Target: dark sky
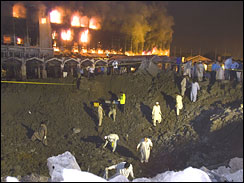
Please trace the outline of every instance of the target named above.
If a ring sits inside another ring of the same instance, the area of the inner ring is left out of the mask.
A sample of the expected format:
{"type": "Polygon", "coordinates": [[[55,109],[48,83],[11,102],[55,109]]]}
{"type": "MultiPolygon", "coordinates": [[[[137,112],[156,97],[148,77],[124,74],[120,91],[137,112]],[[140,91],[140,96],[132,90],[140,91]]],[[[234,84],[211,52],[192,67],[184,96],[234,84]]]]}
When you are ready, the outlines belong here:
{"type": "Polygon", "coordinates": [[[223,51],[225,49],[229,52],[231,52],[236,55],[239,55],[243,57],[243,1],[196,1],[198,2],[190,1],[172,1],[168,3],[168,13],[174,17],[175,26],[173,28],[174,31],[172,44],[171,45],[171,54],[176,46],[177,53],[181,47],[181,49],[195,49],[199,51],[200,47],[202,52],[207,49],[212,50],[223,51]]]}

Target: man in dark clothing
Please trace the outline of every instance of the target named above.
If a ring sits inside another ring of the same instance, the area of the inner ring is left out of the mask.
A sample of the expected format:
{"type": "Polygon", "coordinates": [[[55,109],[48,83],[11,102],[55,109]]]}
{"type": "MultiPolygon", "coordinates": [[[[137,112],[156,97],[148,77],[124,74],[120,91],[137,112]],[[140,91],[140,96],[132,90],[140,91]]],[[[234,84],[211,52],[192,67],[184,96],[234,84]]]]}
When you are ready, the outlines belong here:
{"type": "Polygon", "coordinates": [[[47,127],[45,123],[43,122],[42,122],[38,131],[39,132],[34,132],[33,136],[31,138],[32,141],[35,141],[36,139],[40,140],[43,144],[47,146],[47,127]]]}
{"type": "Polygon", "coordinates": [[[79,90],[80,85],[81,77],[79,77],[76,82],[77,89],[79,90]]]}

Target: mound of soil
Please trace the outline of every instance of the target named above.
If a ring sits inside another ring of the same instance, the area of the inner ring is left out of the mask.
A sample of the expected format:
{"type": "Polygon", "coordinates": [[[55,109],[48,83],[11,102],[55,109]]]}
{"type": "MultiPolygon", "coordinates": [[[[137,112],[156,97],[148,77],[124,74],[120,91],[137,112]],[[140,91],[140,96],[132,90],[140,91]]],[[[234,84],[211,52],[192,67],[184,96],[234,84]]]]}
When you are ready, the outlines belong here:
{"type": "MultiPolygon", "coordinates": [[[[193,103],[189,101],[189,90],[183,100],[184,109],[180,112],[180,116],[176,117],[175,106],[175,93],[180,91],[180,85],[181,77],[173,72],[169,71],[161,73],[155,78],[143,73],[139,73],[120,75],[100,75],[90,80],[82,77],[79,91],[76,86],[12,84],[1,84],[1,176],[16,176],[34,173],[48,177],[47,158],[69,151],[74,155],[82,170],[91,172],[102,177],[105,167],[127,160],[133,164],[135,177],[150,177],[167,170],[179,170],[188,166],[199,167],[203,166],[208,167],[223,163],[234,157],[243,157],[243,110],[239,108],[243,101],[242,83],[236,84],[226,81],[220,84],[215,83],[209,93],[207,90],[209,81],[200,82],[201,91],[199,92],[197,102],[193,103]],[[106,116],[103,121],[102,127],[98,128],[97,108],[93,106],[93,101],[104,101],[118,98],[121,90],[127,94],[124,114],[117,108],[116,122],[107,116],[108,106],[104,105],[106,116]],[[141,164],[139,160],[141,154],[135,150],[140,140],[146,136],[152,136],[153,147],[149,163],[141,164]],[[38,129],[41,121],[47,121],[48,131],[48,147],[38,141],[32,142],[30,139],[34,131],[38,129]],[[110,148],[103,149],[102,146],[104,142],[103,137],[111,133],[117,133],[120,138],[116,152],[112,153],[110,148]],[[162,123],[153,128],[151,117],[152,108],[156,101],[159,101],[163,115],[162,123]],[[228,107],[229,112],[224,113],[228,107]],[[229,114],[233,116],[228,118],[229,114]]],[[[72,77],[61,79],[30,80],[44,82],[76,83],[72,77]]],[[[110,176],[115,172],[111,171],[110,176]]]]}

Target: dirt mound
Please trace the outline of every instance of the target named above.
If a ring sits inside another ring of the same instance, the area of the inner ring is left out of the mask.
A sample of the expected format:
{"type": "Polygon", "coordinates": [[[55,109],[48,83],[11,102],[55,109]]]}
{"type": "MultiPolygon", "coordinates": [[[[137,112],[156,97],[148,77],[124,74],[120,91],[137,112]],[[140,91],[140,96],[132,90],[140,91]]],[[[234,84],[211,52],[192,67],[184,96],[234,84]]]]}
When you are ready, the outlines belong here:
{"type": "MultiPolygon", "coordinates": [[[[221,115],[228,108],[232,111],[239,108],[243,99],[242,84],[233,85],[229,82],[222,83],[219,87],[216,82],[212,87],[210,93],[207,92],[208,80],[200,83],[201,90],[196,103],[191,103],[189,99],[189,91],[183,100],[184,108],[180,113],[180,117],[176,118],[175,105],[175,93],[179,92],[181,77],[170,71],[161,72],[156,78],[144,73],[139,73],[120,75],[101,75],[89,80],[82,78],[79,91],[73,86],[37,85],[11,84],[1,84],[1,176],[14,176],[35,173],[41,175],[48,176],[48,170],[46,164],[47,158],[68,151],[72,152],[82,170],[91,172],[97,175],[102,176],[105,167],[126,160],[130,161],[134,167],[135,177],[152,176],[169,169],[174,170],[184,168],[188,165],[197,166],[208,166],[222,162],[235,156],[243,157],[243,142],[231,143],[232,141],[243,137],[243,112],[236,114],[231,123],[229,122],[214,131],[209,131],[214,124],[213,117],[229,119],[221,115]],[[102,127],[98,129],[97,109],[93,105],[93,101],[104,101],[118,98],[121,90],[126,93],[126,102],[124,115],[117,109],[116,122],[107,117],[108,106],[104,105],[106,116],[103,121],[102,127]],[[135,148],[143,136],[152,136],[153,147],[149,164],[141,164],[139,160],[140,155],[135,148]],[[40,121],[48,121],[48,147],[43,146],[39,141],[32,142],[30,138],[34,130],[38,129],[40,121]],[[120,140],[116,152],[112,153],[109,148],[102,149],[103,137],[110,133],[118,133],[120,140]],[[151,114],[152,108],[156,101],[159,101],[163,115],[162,123],[156,127],[152,126],[151,114]]],[[[49,79],[44,82],[76,83],[71,77],[62,79],[49,79]]],[[[225,116],[232,115],[231,111],[225,116]]]]}

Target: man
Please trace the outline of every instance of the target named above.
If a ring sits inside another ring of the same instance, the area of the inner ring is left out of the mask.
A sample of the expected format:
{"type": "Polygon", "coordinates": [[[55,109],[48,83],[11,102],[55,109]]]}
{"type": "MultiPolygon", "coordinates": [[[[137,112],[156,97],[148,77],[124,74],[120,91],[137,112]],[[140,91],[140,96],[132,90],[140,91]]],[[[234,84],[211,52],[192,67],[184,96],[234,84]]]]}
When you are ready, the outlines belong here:
{"type": "Polygon", "coordinates": [[[47,127],[45,123],[43,122],[42,121],[39,129],[38,132],[34,132],[33,136],[31,138],[32,141],[35,141],[37,139],[41,141],[46,147],[47,145],[47,127]]]}
{"type": "Polygon", "coordinates": [[[162,118],[161,115],[162,115],[161,110],[159,103],[160,102],[156,102],[156,106],[155,104],[153,107],[152,113],[153,125],[156,126],[156,122],[161,123],[162,118]]]}
{"type": "Polygon", "coordinates": [[[146,163],[147,163],[150,156],[150,150],[151,150],[153,146],[152,142],[149,138],[145,137],[145,138],[141,140],[141,141],[137,146],[137,152],[140,147],[141,157],[141,163],[145,162],[146,163]]]}
{"type": "Polygon", "coordinates": [[[105,178],[108,179],[108,170],[116,169],[116,174],[112,177],[114,177],[120,174],[121,175],[126,176],[124,177],[128,178],[130,174],[133,179],[136,177],[134,177],[133,168],[132,164],[131,164],[127,162],[122,162],[116,165],[113,165],[109,167],[105,168],[106,176],[105,178]]]}
{"type": "Polygon", "coordinates": [[[109,119],[112,114],[113,116],[113,121],[115,121],[116,117],[116,109],[115,104],[113,104],[110,106],[110,110],[108,114],[109,119]]]}
{"type": "Polygon", "coordinates": [[[218,67],[220,68],[216,71],[216,80],[218,81],[218,85],[220,85],[221,81],[224,80],[224,71],[222,67],[218,67]]]}
{"type": "Polygon", "coordinates": [[[178,94],[176,94],[176,113],[178,117],[180,111],[183,107],[182,96],[178,94]]]}
{"type": "Polygon", "coordinates": [[[76,86],[79,91],[81,79],[81,76],[79,76],[76,81],[76,86]]]}
{"type": "Polygon", "coordinates": [[[238,81],[236,73],[236,69],[240,68],[239,67],[239,64],[236,62],[234,62],[231,64],[230,77],[231,75],[230,80],[234,80],[238,81]]]}
{"type": "Polygon", "coordinates": [[[202,81],[203,79],[204,67],[201,61],[197,64],[197,73],[198,81],[202,81]]]}
{"type": "Polygon", "coordinates": [[[122,113],[124,113],[124,108],[126,97],[124,92],[122,90],[120,93],[120,98],[118,100],[120,103],[120,108],[122,113]]]}
{"type": "Polygon", "coordinates": [[[225,63],[225,78],[226,80],[230,80],[230,72],[232,61],[232,57],[229,57],[229,58],[225,60],[224,65],[225,63]]]}
{"type": "Polygon", "coordinates": [[[188,75],[190,79],[191,77],[191,71],[192,65],[192,61],[189,61],[185,63],[184,66],[184,75],[188,75]]]}
{"type": "Polygon", "coordinates": [[[102,107],[102,106],[101,102],[98,107],[98,112],[99,124],[99,128],[102,124],[102,121],[104,115],[105,117],[105,113],[102,107]]]}
{"type": "Polygon", "coordinates": [[[177,73],[180,73],[181,75],[181,70],[182,58],[181,57],[177,57],[176,63],[177,67],[177,73]]]}
{"type": "Polygon", "coordinates": [[[184,75],[182,80],[181,83],[181,94],[183,98],[186,90],[186,88],[188,81],[188,76],[184,75]]]}
{"type": "Polygon", "coordinates": [[[214,64],[212,64],[211,71],[210,75],[211,73],[210,80],[210,85],[214,85],[214,84],[216,80],[216,72],[219,68],[220,67],[218,63],[217,64],[216,60],[214,64]]]}
{"type": "Polygon", "coordinates": [[[95,65],[93,63],[92,67],[89,67],[89,74],[90,72],[89,77],[90,79],[91,77],[94,78],[95,65]]]}
{"type": "Polygon", "coordinates": [[[104,137],[105,141],[106,140],[104,145],[103,148],[105,148],[109,141],[111,143],[111,147],[113,148],[112,152],[115,152],[117,145],[118,139],[119,141],[119,136],[116,134],[111,134],[109,135],[104,137]]]}
{"type": "Polygon", "coordinates": [[[190,97],[192,102],[196,102],[197,96],[197,91],[200,90],[200,86],[199,85],[196,81],[197,80],[193,80],[193,82],[191,88],[191,92],[190,97]]]}
{"type": "Polygon", "coordinates": [[[118,61],[116,60],[114,60],[112,64],[113,68],[113,72],[114,74],[118,74],[118,61]]]}

